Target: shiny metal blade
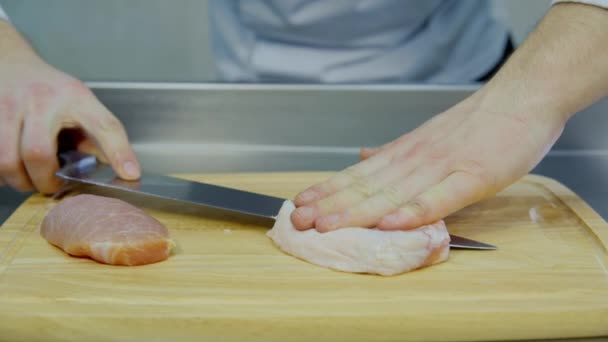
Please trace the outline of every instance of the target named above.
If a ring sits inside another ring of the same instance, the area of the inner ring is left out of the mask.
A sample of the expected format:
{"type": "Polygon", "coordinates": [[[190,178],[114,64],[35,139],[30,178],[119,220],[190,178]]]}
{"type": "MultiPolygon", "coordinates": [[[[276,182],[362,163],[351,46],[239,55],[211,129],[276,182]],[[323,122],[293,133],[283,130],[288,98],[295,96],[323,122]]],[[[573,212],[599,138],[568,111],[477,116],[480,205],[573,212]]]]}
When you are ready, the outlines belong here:
{"type": "MultiPolygon", "coordinates": [[[[99,163],[94,156],[82,154],[77,152],[70,152],[60,155],[62,167],[55,175],[67,181],[124,191],[224,210],[257,217],[274,220],[286,199],[244,191],[226,187],[153,174],[143,173],[138,181],[128,181],[120,179],[110,166],[99,163]]],[[[494,246],[457,236],[451,235],[450,247],[460,249],[494,250],[494,246]]]]}
{"type": "Polygon", "coordinates": [[[78,183],[125,191],[198,205],[231,211],[254,216],[275,219],[285,199],[209,184],[184,180],[172,177],[143,173],[138,181],[127,181],[120,179],[110,166],[93,161],[91,157],[72,160],[58,171],[56,175],[65,180],[78,183]]]}
{"type": "Polygon", "coordinates": [[[480,242],[473,240],[450,234],[450,247],[457,249],[465,249],[488,250],[496,250],[498,247],[480,242]]]}

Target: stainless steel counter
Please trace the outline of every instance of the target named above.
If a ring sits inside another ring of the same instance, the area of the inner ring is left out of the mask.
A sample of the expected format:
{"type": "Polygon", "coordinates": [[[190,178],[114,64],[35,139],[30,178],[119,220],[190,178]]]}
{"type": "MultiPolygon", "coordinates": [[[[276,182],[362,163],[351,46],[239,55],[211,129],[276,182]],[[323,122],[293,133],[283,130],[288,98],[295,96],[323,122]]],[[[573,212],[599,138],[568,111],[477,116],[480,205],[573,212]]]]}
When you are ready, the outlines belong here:
{"type": "MultiPolygon", "coordinates": [[[[147,171],[164,173],[284,171],[307,170],[337,171],[356,162],[359,147],[379,145],[413,129],[433,115],[449,107],[474,91],[475,87],[393,86],[344,86],[172,84],[89,83],[104,104],[114,112],[125,125],[142,165],[147,171]]],[[[575,191],[605,218],[608,218],[608,179],[604,176],[608,168],[608,135],[604,134],[608,126],[608,100],[603,100],[579,114],[571,121],[555,147],[533,172],[556,178],[575,191]]],[[[29,194],[19,194],[7,189],[0,189],[0,222],[4,221],[29,194]]]]}

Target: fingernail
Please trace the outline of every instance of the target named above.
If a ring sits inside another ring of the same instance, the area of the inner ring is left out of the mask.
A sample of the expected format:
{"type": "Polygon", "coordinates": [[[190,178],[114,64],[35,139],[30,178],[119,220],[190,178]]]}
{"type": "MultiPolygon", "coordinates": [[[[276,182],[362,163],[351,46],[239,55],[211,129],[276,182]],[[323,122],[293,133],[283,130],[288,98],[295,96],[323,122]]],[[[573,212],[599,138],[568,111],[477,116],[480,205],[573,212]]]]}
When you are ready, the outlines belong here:
{"type": "Polygon", "coordinates": [[[128,161],[123,164],[123,169],[127,176],[134,178],[138,178],[140,176],[139,174],[139,170],[135,163],[131,161],[128,161]]]}
{"type": "Polygon", "coordinates": [[[297,196],[297,201],[302,202],[308,202],[314,200],[315,196],[315,193],[312,191],[308,190],[302,193],[297,196]]]}

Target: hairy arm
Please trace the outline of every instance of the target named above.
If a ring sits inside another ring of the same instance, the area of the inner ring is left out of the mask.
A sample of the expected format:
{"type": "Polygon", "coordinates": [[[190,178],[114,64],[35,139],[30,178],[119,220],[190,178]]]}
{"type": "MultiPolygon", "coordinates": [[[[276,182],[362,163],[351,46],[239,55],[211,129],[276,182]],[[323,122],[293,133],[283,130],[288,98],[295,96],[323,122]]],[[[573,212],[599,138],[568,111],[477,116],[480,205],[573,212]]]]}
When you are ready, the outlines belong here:
{"type": "Polygon", "coordinates": [[[505,65],[480,93],[481,106],[492,107],[509,108],[532,115],[536,112],[540,112],[558,116],[567,119],[583,108],[588,106],[608,93],[608,9],[574,2],[562,2],[553,6],[539,25],[505,65]]]}

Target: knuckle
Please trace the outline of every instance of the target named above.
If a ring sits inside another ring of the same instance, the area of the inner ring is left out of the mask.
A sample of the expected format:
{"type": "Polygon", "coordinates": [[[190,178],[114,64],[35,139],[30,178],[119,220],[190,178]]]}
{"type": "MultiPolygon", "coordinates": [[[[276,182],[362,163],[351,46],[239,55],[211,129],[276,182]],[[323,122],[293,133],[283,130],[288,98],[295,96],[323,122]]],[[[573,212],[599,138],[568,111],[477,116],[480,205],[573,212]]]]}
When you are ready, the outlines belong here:
{"type": "Polygon", "coordinates": [[[27,91],[32,97],[37,98],[41,98],[55,96],[56,92],[55,88],[51,85],[45,82],[35,82],[30,84],[26,87],[27,91]]]}
{"type": "Polygon", "coordinates": [[[123,126],[122,124],[115,116],[111,115],[103,115],[98,122],[99,122],[99,128],[104,131],[109,132],[119,132],[123,130],[123,126]]]}
{"type": "Polygon", "coordinates": [[[330,212],[336,208],[340,207],[340,205],[344,200],[343,196],[340,196],[344,193],[337,193],[324,198],[319,201],[313,205],[311,205],[315,210],[317,212],[322,214],[330,212]]]}
{"type": "Polygon", "coordinates": [[[351,191],[360,197],[366,198],[371,196],[377,192],[377,187],[370,179],[366,178],[361,178],[351,184],[350,189],[351,191]]]}
{"type": "Polygon", "coordinates": [[[55,89],[51,85],[44,83],[37,82],[29,85],[26,87],[28,112],[26,115],[36,117],[41,117],[47,114],[48,110],[57,94],[55,89]]]}
{"type": "Polygon", "coordinates": [[[460,172],[470,178],[473,182],[478,184],[483,187],[492,187],[496,184],[496,180],[489,171],[482,163],[473,159],[467,159],[457,164],[454,168],[453,172],[460,172]]]}
{"type": "Polygon", "coordinates": [[[382,196],[394,207],[399,207],[402,203],[403,202],[400,189],[396,186],[394,185],[390,185],[382,189],[382,196]]]}
{"type": "Polygon", "coordinates": [[[330,181],[327,181],[313,186],[309,188],[310,193],[314,195],[312,196],[311,200],[314,202],[320,200],[325,197],[331,194],[336,192],[336,187],[334,187],[330,181]]]}
{"type": "Polygon", "coordinates": [[[365,176],[361,170],[357,167],[356,166],[352,166],[347,168],[343,171],[343,175],[348,178],[350,178],[350,182],[354,182],[364,177],[365,176]]]}
{"type": "Polygon", "coordinates": [[[355,182],[364,175],[353,166],[351,166],[333,176],[326,181],[318,185],[316,189],[314,187],[312,188],[319,191],[323,193],[332,193],[344,188],[350,185],[355,182]]]}
{"type": "Polygon", "coordinates": [[[426,203],[419,199],[414,199],[414,200],[409,203],[408,203],[407,207],[410,212],[416,217],[423,219],[427,217],[429,215],[430,211],[430,206],[426,203]]]}

